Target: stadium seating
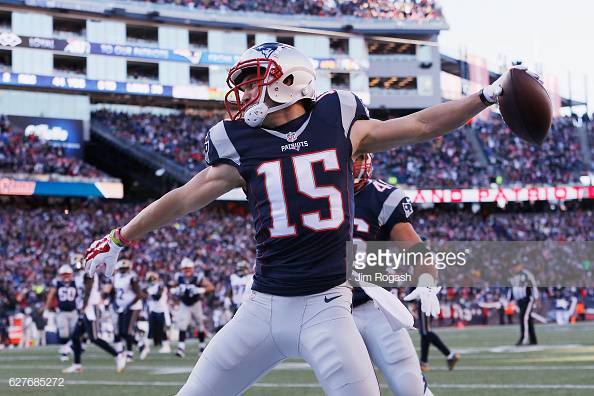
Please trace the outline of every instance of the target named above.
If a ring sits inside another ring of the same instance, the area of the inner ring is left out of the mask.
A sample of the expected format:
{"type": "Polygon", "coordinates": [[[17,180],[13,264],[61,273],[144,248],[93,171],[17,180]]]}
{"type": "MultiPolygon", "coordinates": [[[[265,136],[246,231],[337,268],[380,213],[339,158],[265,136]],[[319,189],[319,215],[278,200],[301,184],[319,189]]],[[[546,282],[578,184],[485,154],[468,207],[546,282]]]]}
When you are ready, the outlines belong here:
{"type": "Polygon", "coordinates": [[[333,1],[309,0],[285,1],[250,0],[207,0],[135,0],[149,3],[177,5],[200,9],[211,9],[229,11],[248,11],[281,14],[313,15],[327,17],[350,16],[365,18],[409,20],[443,19],[441,11],[434,0],[337,0],[333,1]]]}
{"type": "Polygon", "coordinates": [[[24,131],[12,126],[6,117],[0,116],[0,173],[9,174],[37,174],[71,176],[105,179],[110,178],[107,174],[77,158],[65,156],[64,150],[40,139],[34,135],[27,136],[24,131]]]}
{"type": "MultiPolygon", "coordinates": [[[[375,154],[376,177],[390,180],[396,183],[418,187],[438,187],[453,188],[486,187],[496,181],[504,185],[533,184],[537,185],[579,183],[580,177],[589,167],[583,159],[575,126],[571,118],[562,118],[555,120],[550,135],[540,147],[525,143],[510,132],[500,119],[494,118],[487,122],[478,121],[471,125],[463,127],[447,136],[426,143],[400,147],[389,152],[375,154]],[[476,139],[477,144],[473,145],[470,139],[476,139]]],[[[203,167],[204,138],[208,129],[225,115],[220,112],[205,112],[201,115],[154,115],[146,113],[130,115],[103,110],[93,113],[93,119],[110,128],[114,134],[136,144],[141,144],[195,171],[203,167]]]]}
{"type": "Polygon", "coordinates": [[[174,160],[192,170],[200,170],[203,166],[204,154],[204,139],[209,128],[221,119],[225,115],[221,112],[204,112],[200,115],[186,115],[182,114],[166,115],[157,115],[145,113],[131,115],[122,113],[116,113],[102,110],[92,113],[93,120],[98,122],[111,129],[114,134],[136,145],[141,145],[153,150],[166,157],[174,160]]]}

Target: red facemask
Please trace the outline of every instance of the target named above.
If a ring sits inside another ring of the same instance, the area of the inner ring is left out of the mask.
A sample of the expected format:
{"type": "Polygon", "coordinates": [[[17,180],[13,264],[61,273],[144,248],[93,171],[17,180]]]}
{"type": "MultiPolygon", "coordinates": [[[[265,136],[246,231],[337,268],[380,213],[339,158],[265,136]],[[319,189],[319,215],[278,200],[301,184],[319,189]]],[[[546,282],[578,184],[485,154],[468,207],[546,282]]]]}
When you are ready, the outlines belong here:
{"type": "Polygon", "coordinates": [[[279,80],[283,74],[281,67],[273,60],[266,58],[256,58],[238,63],[230,69],[227,79],[227,84],[231,89],[225,94],[224,103],[227,111],[232,121],[241,118],[247,109],[258,102],[262,94],[263,87],[267,86],[279,80]],[[245,87],[257,82],[258,88],[258,94],[246,103],[242,103],[241,92],[245,91],[245,87]],[[245,77],[247,73],[254,73],[255,77],[244,81],[240,81],[245,77]],[[232,76],[239,71],[241,73],[233,80],[232,76]]]}
{"type": "Polygon", "coordinates": [[[356,191],[360,189],[366,185],[368,180],[370,179],[373,171],[372,157],[371,154],[360,155],[354,162],[353,167],[353,174],[355,183],[354,187],[356,191]]]}

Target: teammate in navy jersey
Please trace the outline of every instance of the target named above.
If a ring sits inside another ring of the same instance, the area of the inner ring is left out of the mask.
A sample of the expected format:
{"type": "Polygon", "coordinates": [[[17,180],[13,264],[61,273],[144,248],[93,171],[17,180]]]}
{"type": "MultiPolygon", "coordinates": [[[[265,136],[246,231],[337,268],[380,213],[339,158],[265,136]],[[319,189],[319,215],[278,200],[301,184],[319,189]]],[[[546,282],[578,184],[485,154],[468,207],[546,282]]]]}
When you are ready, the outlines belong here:
{"type": "MultiPolygon", "coordinates": [[[[362,336],[373,363],[379,368],[393,393],[399,396],[432,396],[420,368],[420,364],[413,344],[407,329],[393,330],[386,318],[361,288],[355,287],[353,291],[353,317],[362,336]]],[[[409,197],[400,190],[385,182],[371,178],[373,168],[370,153],[356,159],[354,163],[355,200],[354,241],[396,241],[400,244],[407,242],[406,249],[422,243],[409,221],[414,209],[409,197]]],[[[438,304],[437,297],[433,295],[434,302],[438,304]]]]}
{"type": "Polygon", "coordinates": [[[73,259],[73,264],[76,274],[74,279],[80,296],[80,313],[79,318],[72,335],[73,365],[61,371],[64,373],[81,373],[83,369],[81,362],[82,354],[84,351],[82,347],[82,338],[84,334],[88,335],[90,341],[115,358],[116,358],[116,372],[122,372],[125,366],[125,358],[118,359],[115,349],[108,343],[98,336],[98,326],[99,304],[101,304],[101,295],[99,291],[99,279],[97,274],[93,277],[87,277],[83,270],[82,257],[77,255],[73,259]]]}
{"type": "Polygon", "coordinates": [[[194,268],[194,262],[188,258],[184,258],[179,266],[182,273],[177,276],[176,282],[176,286],[172,291],[180,301],[180,305],[176,313],[176,325],[179,331],[179,341],[176,356],[183,358],[185,355],[185,342],[189,325],[194,321],[197,325],[201,352],[205,349],[205,344],[206,331],[204,323],[204,316],[202,304],[204,296],[208,293],[212,293],[215,289],[213,284],[209,280],[205,278],[202,272],[195,273],[194,268]]]}
{"type": "Polygon", "coordinates": [[[147,207],[122,228],[117,228],[92,244],[86,253],[88,272],[92,274],[104,266],[110,276],[121,249],[132,241],[186,214],[198,210],[233,188],[244,188],[255,226],[257,247],[255,276],[251,295],[230,322],[213,337],[178,395],[235,395],[241,393],[284,359],[297,356],[304,358],[312,368],[327,395],[379,395],[379,388],[372,365],[350,311],[352,292],[346,280],[346,243],[351,239],[353,218],[353,189],[352,158],[364,153],[387,150],[401,144],[410,144],[428,140],[451,131],[496,101],[501,92],[501,80],[468,97],[435,106],[405,117],[384,121],[370,119],[365,106],[351,91],[331,91],[316,98],[314,89],[315,75],[311,60],[291,46],[267,42],[248,49],[229,72],[227,82],[230,88],[224,100],[231,119],[217,123],[206,138],[206,159],[209,166],[186,184],[170,192],[147,207]]]}
{"type": "Polygon", "coordinates": [[[58,269],[58,277],[53,280],[47,296],[46,305],[45,309],[48,310],[54,298],[57,297],[57,311],[56,318],[60,347],[59,346],[60,360],[64,362],[68,360],[70,348],[68,344],[73,333],[79,317],[77,306],[78,291],[77,286],[73,278],[73,270],[70,265],[64,264],[58,269]]]}

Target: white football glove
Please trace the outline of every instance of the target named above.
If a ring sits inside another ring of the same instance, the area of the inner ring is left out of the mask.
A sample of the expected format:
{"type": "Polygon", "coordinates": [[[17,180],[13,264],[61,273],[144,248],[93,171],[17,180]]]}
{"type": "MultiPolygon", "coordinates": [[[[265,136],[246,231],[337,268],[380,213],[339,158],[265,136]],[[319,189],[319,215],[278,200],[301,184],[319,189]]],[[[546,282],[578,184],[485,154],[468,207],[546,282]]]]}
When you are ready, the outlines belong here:
{"type": "Polygon", "coordinates": [[[98,270],[104,265],[104,272],[107,277],[111,277],[113,274],[115,266],[117,262],[118,256],[123,247],[118,245],[114,242],[109,234],[102,238],[93,242],[85,253],[84,262],[85,260],[85,270],[89,277],[93,277],[98,270]]]}
{"type": "Polygon", "coordinates": [[[430,316],[437,317],[440,311],[440,304],[437,295],[441,289],[441,287],[417,287],[411,293],[404,297],[404,301],[420,300],[421,304],[421,310],[426,316],[430,316]]]}
{"type": "MultiPolygon", "coordinates": [[[[503,93],[502,84],[505,77],[509,72],[508,70],[507,72],[502,74],[499,78],[490,85],[484,88],[483,88],[482,92],[484,97],[489,103],[493,104],[497,103],[498,99],[503,93]]],[[[523,70],[538,81],[541,85],[545,85],[544,84],[539,75],[527,69],[527,67],[523,65],[515,65],[509,70],[514,69],[523,70]]]]}

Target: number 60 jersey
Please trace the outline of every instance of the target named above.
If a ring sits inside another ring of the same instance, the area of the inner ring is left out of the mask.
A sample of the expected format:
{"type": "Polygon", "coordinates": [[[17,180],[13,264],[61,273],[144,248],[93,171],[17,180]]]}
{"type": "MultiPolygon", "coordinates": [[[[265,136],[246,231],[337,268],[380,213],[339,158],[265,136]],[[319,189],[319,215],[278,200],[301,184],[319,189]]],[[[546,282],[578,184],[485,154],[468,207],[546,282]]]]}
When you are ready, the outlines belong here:
{"type": "Polygon", "coordinates": [[[358,97],[347,91],[330,91],[319,97],[310,112],[273,130],[248,126],[243,120],[220,122],[210,129],[206,139],[206,160],[209,165],[224,163],[235,166],[246,182],[248,203],[254,222],[256,232],[257,254],[253,290],[274,295],[294,296],[320,293],[346,281],[346,242],[351,239],[353,215],[353,184],[350,133],[354,121],[369,118],[367,110],[358,97]]]}

